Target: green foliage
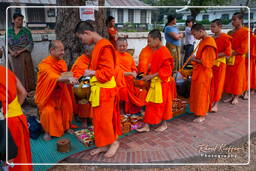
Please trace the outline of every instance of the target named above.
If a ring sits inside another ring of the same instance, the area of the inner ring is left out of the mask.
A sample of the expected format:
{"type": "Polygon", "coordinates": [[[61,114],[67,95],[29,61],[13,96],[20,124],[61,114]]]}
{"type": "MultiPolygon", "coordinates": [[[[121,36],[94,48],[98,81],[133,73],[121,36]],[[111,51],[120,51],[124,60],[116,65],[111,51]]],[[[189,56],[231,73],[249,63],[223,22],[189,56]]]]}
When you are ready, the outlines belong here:
{"type": "Polygon", "coordinates": [[[221,19],[223,25],[226,25],[230,23],[232,21],[228,19],[221,19]]]}
{"type": "Polygon", "coordinates": [[[203,20],[202,21],[198,21],[196,22],[204,25],[205,24],[210,24],[210,21],[208,20],[203,20]]]}

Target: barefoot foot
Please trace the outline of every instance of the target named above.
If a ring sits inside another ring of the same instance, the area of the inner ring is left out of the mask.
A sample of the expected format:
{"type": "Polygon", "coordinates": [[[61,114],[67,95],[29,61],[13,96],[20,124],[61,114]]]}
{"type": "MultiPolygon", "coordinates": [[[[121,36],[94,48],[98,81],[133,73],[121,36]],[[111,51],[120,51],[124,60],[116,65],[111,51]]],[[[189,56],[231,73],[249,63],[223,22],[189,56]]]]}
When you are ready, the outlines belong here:
{"type": "Polygon", "coordinates": [[[149,132],[150,130],[149,126],[147,124],[145,125],[141,128],[137,128],[136,131],[139,132],[149,132]]]}
{"type": "Polygon", "coordinates": [[[234,97],[234,98],[231,103],[231,104],[235,105],[238,104],[238,96],[234,97]]]}
{"type": "Polygon", "coordinates": [[[47,141],[51,140],[52,139],[50,135],[47,133],[45,133],[43,137],[44,140],[47,141]]]}
{"type": "Polygon", "coordinates": [[[223,99],[223,101],[224,103],[231,102],[233,98],[233,96],[230,97],[226,99],[223,99]]]}
{"type": "Polygon", "coordinates": [[[165,121],[164,122],[162,125],[155,129],[155,131],[162,132],[167,129],[167,125],[165,121]]]}
{"type": "Polygon", "coordinates": [[[248,91],[244,92],[244,93],[242,97],[243,100],[248,100],[248,91]]]}
{"type": "Polygon", "coordinates": [[[119,147],[119,143],[120,142],[116,141],[115,142],[111,144],[108,150],[104,155],[104,157],[108,158],[113,157],[116,153],[119,147]]]}
{"type": "Polygon", "coordinates": [[[90,151],[90,155],[93,156],[102,152],[103,152],[107,151],[107,147],[105,146],[103,147],[99,147],[90,151]]]}
{"type": "Polygon", "coordinates": [[[74,130],[70,129],[69,130],[68,128],[67,133],[72,134],[74,134],[74,130]]]}
{"type": "Polygon", "coordinates": [[[200,123],[204,121],[205,119],[206,118],[202,116],[200,117],[199,117],[193,120],[193,122],[200,123]]]}
{"type": "Polygon", "coordinates": [[[216,102],[215,104],[211,109],[211,111],[212,113],[216,113],[218,111],[218,107],[216,102]]]}

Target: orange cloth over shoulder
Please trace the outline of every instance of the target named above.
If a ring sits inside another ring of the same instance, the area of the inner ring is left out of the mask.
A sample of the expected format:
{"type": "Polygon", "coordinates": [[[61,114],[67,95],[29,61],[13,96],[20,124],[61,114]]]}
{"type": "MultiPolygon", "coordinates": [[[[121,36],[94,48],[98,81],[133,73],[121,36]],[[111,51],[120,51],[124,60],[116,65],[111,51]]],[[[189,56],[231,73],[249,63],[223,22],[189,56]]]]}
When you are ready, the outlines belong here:
{"type": "MultiPolygon", "coordinates": [[[[89,69],[89,65],[91,60],[85,54],[81,54],[83,55],[79,56],[73,65],[71,69],[71,72],[73,72],[73,75],[74,77],[79,79],[82,75],[83,76],[86,69],[89,69]]],[[[71,94],[72,97],[74,112],[76,115],[77,113],[80,118],[92,118],[91,109],[91,105],[89,103],[85,104],[77,104],[74,98],[74,93],[71,94]]]]}
{"type": "MultiPolygon", "coordinates": [[[[215,66],[215,64],[212,69],[213,71],[213,76],[211,84],[211,104],[214,102],[218,102],[221,98],[224,88],[225,79],[226,71],[226,64],[222,62],[221,62],[219,66],[215,66]]],[[[231,41],[232,37],[224,33],[222,33],[217,37],[215,37],[215,39],[217,47],[217,52],[220,53],[225,53],[223,54],[227,55],[223,57],[226,58],[226,56],[229,56],[232,54],[232,50],[231,41]]],[[[216,57],[219,58],[224,58],[222,57],[216,57]]]]}
{"type": "Polygon", "coordinates": [[[250,54],[250,88],[255,90],[256,88],[256,35],[251,35],[250,54]]]}
{"type": "MultiPolygon", "coordinates": [[[[95,143],[97,147],[105,146],[113,143],[117,139],[118,135],[121,135],[121,128],[119,106],[119,102],[117,99],[117,91],[118,93],[117,87],[113,88],[100,88],[100,105],[97,107],[92,107],[93,117],[93,122],[95,139],[95,143]]],[[[90,68],[91,69],[96,71],[95,75],[97,79],[100,83],[104,83],[111,80],[112,76],[116,78],[119,67],[119,61],[116,54],[113,46],[108,40],[104,38],[97,42],[93,50],[90,68]]]]}
{"type": "MultiPolygon", "coordinates": [[[[134,78],[131,76],[124,76],[125,86],[120,88],[119,91],[119,96],[121,101],[125,101],[124,111],[125,113],[134,114],[140,112],[142,106],[144,106],[146,102],[145,101],[146,96],[147,92],[140,89],[134,86],[134,78]]],[[[137,72],[137,70],[133,57],[128,53],[127,52],[123,53],[117,52],[118,58],[119,56],[120,66],[120,73],[121,71],[123,75],[124,72],[137,72]]]]}
{"type": "MultiPolygon", "coordinates": [[[[18,149],[17,155],[13,160],[14,163],[32,163],[32,157],[30,147],[30,138],[29,131],[27,126],[27,122],[26,118],[22,112],[20,116],[10,117],[8,119],[8,126],[11,134],[18,149]]],[[[6,103],[10,104],[17,96],[16,80],[16,76],[8,69],[7,68],[8,76],[8,102],[6,102],[6,68],[0,65],[0,100],[2,102],[4,115],[6,115],[6,103]]],[[[12,168],[9,168],[10,171],[32,171],[33,169],[31,165],[16,165],[12,168]]]]}
{"type": "Polygon", "coordinates": [[[227,93],[235,95],[242,95],[245,90],[246,76],[245,57],[248,51],[248,29],[245,27],[241,27],[241,28],[237,30],[233,33],[231,34],[232,38],[232,50],[239,54],[235,56],[235,61],[234,65],[227,65],[226,72],[226,76],[224,88],[224,92],[227,93]]]}
{"type": "Polygon", "coordinates": [[[146,74],[147,76],[149,69],[149,64],[151,63],[154,50],[153,52],[153,49],[148,45],[145,47],[144,47],[140,53],[139,58],[138,73],[139,73],[143,72],[145,76],[146,74]]]}
{"type": "Polygon", "coordinates": [[[151,63],[150,64],[151,68],[150,69],[150,74],[153,74],[158,73],[160,80],[161,78],[162,95],[163,101],[162,103],[158,103],[148,102],[146,105],[146,109],[144,118],[144,122],[148,124],[158,124],[162,121],[171,119],[173,116],[172,110],[173,90],[172,76],[173,62],[173,58],[170,53],[168,49],[164,46],[162,46],[154,52],[151,63]]]}
{"type": "Polygon", "coordinates": [[[73,108],[72,105],[72,99],[70,93],[66,84],[64,83],[58,82],[58,78],[60,77],[61,73],[67,71],[67,66],[65,60],[58,60],[51,56],[49,56],[42,60],[38,66],[39,70],[38,74],[38,78],[36,90],[36,94],[35,101],[38,106],[39,110],[40,117],[40,121],[45,132],[52,136],[59,137],[63,135],[66,130],[70,129],[71,125],[73,108]]]}
{"type": "Polygon", "coordinates": [[[192,62],[193,63],[193,67],[192,80],[190,94],[190,111],[199,116],[205,116],[209,109],[210,99],[210,89],[212,77],[213,76],[212,69],[215,58],[216,60],[217,54],[217,46],[214,39],[212,37],[208,36],[208,37],[204,38],[199,44],[198,50],[196,54],[196,59],[200,59],[202,63],[200,64],[192,62]]]}

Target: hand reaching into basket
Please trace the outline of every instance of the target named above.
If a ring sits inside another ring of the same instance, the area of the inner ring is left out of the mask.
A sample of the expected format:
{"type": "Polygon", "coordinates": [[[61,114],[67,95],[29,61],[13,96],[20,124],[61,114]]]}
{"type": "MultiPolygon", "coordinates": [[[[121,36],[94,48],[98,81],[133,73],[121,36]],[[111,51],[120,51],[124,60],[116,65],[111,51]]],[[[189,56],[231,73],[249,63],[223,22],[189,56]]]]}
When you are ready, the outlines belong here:
{"type": "Polygon", "coordinates": [[[149,81],[153,78],[159,75],[157,74],[159,73],[154,73],[156,74],[150,74],[142,77],[144,78],[140,79],[143,81],[149,81]]]}
{"type": "Polygon", "coordinates": [[[79,83],[77,78],[76,78],[69,76],[60,76],[58,80],[60,82],[61,82],[74,85],[74,84],[78,84],[79,83]]]}
{"type": "Polygon", "coordinates": [[[84,76],[94,76],[95,75],[95,71],[93,70],[85,70],[84,76]]]}
{"type": "Polygon", "coordinates": [[[127,76],[133,76],[135,79],[137,77],[137,73],[134,71],[132,72],[124,72],[124,75],[127,76]]]}

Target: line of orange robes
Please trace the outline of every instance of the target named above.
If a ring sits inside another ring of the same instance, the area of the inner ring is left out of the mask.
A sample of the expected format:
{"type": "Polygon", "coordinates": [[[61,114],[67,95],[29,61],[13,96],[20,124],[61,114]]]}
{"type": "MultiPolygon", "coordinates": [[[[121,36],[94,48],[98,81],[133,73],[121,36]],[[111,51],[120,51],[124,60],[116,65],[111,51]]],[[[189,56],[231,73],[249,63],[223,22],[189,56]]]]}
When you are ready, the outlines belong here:
{"type": "MultiPolygon", "coordinates": [[[[30,147],[30,137],[26,118],[23,113],[19,113],[21,114],[19,116],[9,117],[8,120],[8,127],[16,144],[18,148],[17,156],[13,159],[14,164],[17,163],[32,163],[32,157],[30,147]]],[[[10,104],[11,103],[12,103],[17,96],[16,80],[16,76],[9,69],[7,70],[8,74],[8,102],[6,102],[6,68],[0,65],[0,101],[2,102],[4,115],[6,116],[6,103],[10,104]]],[[[11,166],[9,169],[11,171],[29,171],[33,170],[31,165],[17,165],[12,168],[11,166]]],[[[9,111],[7,112],[11,115],[9,111]]]]}
{"type": "Polygon", "coordinates": [[[205,116],[209,109],[210,99],[210,89],[212,77],[213,76],[212,69],[215,60],[217,56],[217,46],[214,39],[212,37],[208,36],[209,37],[204,38],[199,44],[198,50],[196,54],[196,59],[200,59],[201,60],[201,64],[196,63],[192,62],[193,64],[193,70],[191,87],[190,94],[190,111],[194,113],[199,116],[205,116]]]}
{"type": "Polygon", "coordinates": [[[248,29],[245,27],[241,27],[241,28],[237,30],[233,33],[231,34],[232,38],[231,45],[232,43],[232,50],[239,54],[235,56],[235,61],[234,65],[227,65],[226,70],[226,77],[224,87],[224,92],[227,93],[235,95],[242,95],[244,91],[248,89],[246,85],[247,81],[246,72],[246,66],[245,62],[246,58],[246,54],[248,53],[248,29]]]}
{"type": "MultiPolygon", "coordinates": [[[[211,107],[213,102],[217,102],[221,99],[224,88],[225,79],[226,73],[226,62],[218,62],[212,67],[213,73],[213,77],[211,83],[211,90],[210,99],[211,107]]],[[[215,40],[217,47],[217,53],[224,53],[227,56],[222,57],[216,57],[219,58],[227,58],[225,57],[231,55],[232,51],[231,41],[232,37],[224,33],[222,33],[218,36],[220,37],[216,37],[215,40]]]]}

